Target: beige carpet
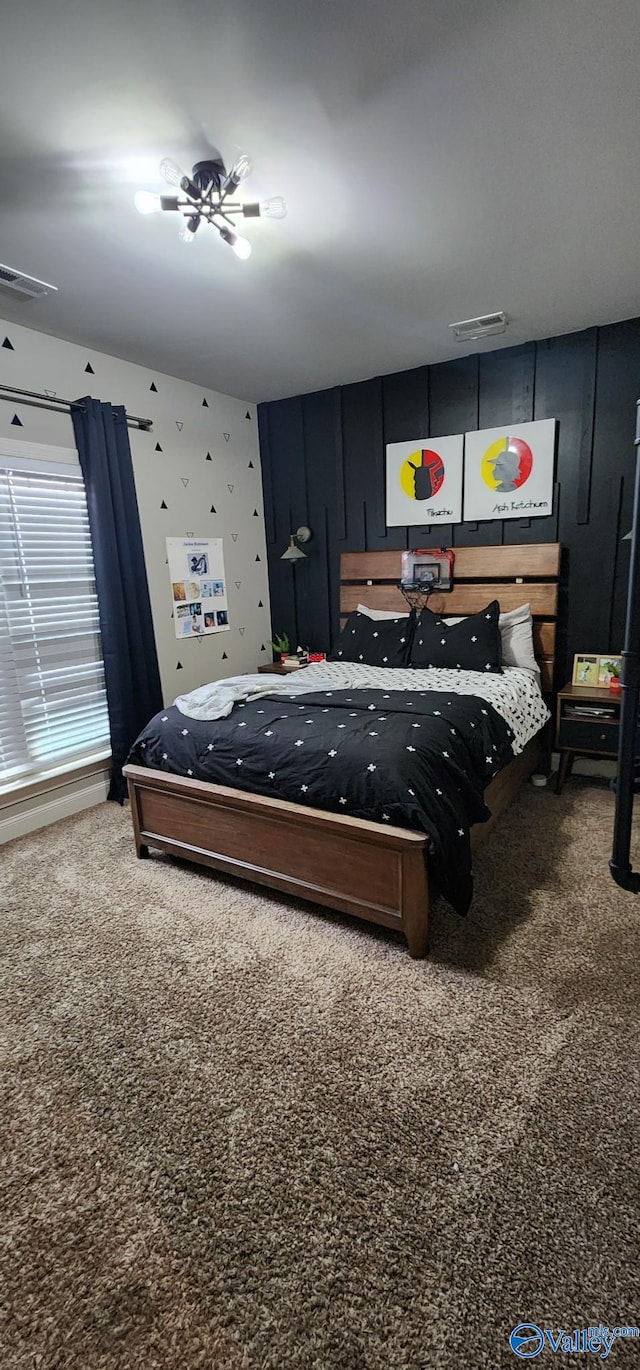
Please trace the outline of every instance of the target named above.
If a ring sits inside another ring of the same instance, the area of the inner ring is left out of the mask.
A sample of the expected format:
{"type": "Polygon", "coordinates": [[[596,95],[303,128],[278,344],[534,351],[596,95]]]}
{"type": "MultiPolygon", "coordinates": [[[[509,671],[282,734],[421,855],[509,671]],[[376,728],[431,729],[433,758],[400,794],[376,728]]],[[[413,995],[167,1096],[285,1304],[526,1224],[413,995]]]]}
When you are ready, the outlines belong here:
{"type": "MultiPolygon", "coordinates": [[[[347,1370],[474,1370],[520,1364],[507,1345],[510,1330],[525,1318],[553,1328],[640,1321],[638,1043],[640,900],[617,889],[607,871],[613,802],[607,788],[574,779],[561,797],[527,787],[477,857],[475,910],[466,922],[437,906],[431,960],[413,963],[393,936],[167,860],[135,861],[128,812],[109,804],[1,849],[6,1053],[2,1291],[5,1313],[1,1370],[347,1370]]],[[[607,1362],[615,1367],[640,1363],[640,1343],[618,1343],[607,1362]]],[[[545,1352],[535,1364],[581,1365],[599,1360],[545,1352]]]]}

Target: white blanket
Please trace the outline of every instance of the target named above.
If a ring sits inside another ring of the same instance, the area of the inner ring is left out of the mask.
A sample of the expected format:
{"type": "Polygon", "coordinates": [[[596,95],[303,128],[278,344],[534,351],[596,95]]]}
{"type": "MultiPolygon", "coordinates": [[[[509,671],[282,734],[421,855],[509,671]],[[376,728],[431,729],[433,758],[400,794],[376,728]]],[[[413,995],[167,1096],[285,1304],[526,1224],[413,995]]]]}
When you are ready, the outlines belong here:
{"type": "Polygon", "coordinates": [[[507,667],[499,674],[455,670],[372,667],[357,663],[321,662],[285,675],[267,673],[238,676],[212,682],[174,700],[174,704],[184,715],[201,720],[211,720],[227,717],[236,703],[248,702],[268,694],[278,693],[291,698],[317,691],[372,689],[415,691],[438,691],[478,696],[493,706],[514,732],[513,751],[518,755],[549,718],[550,714],[533,674],[523,668],[507,667]]]}
{"type": "MultiPolygon", "coordinates": [[[[209,683],[175,699],[173,704],[186,716],[202,720],[214,720],[229,716],[236,703],[254,700],[269,694],[278,693],[292,694],[292,679],[279,674],[260,673],[231,677],[209,683]]],[[[306,686],[306,691],[324,688],[325,681],[316,679],[318,683],[306,686]]]]}

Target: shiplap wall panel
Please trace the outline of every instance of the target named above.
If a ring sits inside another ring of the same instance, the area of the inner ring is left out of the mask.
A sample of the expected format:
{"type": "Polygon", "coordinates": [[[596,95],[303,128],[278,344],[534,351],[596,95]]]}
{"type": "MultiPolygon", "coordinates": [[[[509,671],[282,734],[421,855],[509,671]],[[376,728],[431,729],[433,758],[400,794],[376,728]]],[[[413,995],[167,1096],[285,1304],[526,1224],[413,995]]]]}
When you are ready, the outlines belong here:
{"type": "Polygon", "coordinates": [[[335,391],[311,393],[303,398],[303,418],[305,462],[307,474],[307,495],[309,508],[314,510],[314,548],[306,563],[293,571],[297,585],[308,585],[309,591],[305,624],[305,643],[330,639],[334,610],[332,602],[329,568],[331,553],[325,533],[327,509],[333,514],[342,502],[341,471],[338,462],[330,459],[335,420],[335,391]]]}
{"type": "MultiPolygon", "coordinates": [[[[461,358],[327,391],[334,425],[310,443],[308,423],[302,453],[289,438],[282,447],[290,455],[274,454],[271,428],[268,453],[262,452],[266,505],[271,497],[277,509],[285,509],[299,475],[289,472],[288,462],[314,463],[314,481],[308,484],[308,521],[314,533],[306,562],[292,570],[282,563],[289,577],[285,589],[281,572],[276,569],[271,588],[274,621],[285,627],[292,599],[291,582],[308,579],[307,619],[288,626],[292,635],[323,651],[328,648],[339,621],[337,593],[339,552],[445,545],[454,546],[513,545],[560,541],[564,550],[558,614],[558,685],[569,679],[574,652],[617,652],[621,651],[630,545],[619,540],[630,526],[634,461],[635,402],[640,396],[640,319],[510,348],[461,358]],[[435,436],[552,417],[559,419],[553,514],[547,518],[463,523],[450,527],[384,528],[384,445],[427,435],[435,436]],[[331,622],[315,603],[325,567],[329,583],[331,622]],[[316,479],[318,463],[327,476],[324,484],[316,479]]],[[[272,569],[283,548],[272,542],[269,549],[272,569]]],[[[277,406],[269,403],[260,410],[269,413],[277,406]]]]}
{"type": "MultiPolygon", "coordinates": [[[[382,385],[384,444],[408,441],[425,436],[430,432],[428,368],[422,367],[384,377],[382,385]]],[[[376,548],[368,545],[368,550],[406,549],[408,535],[418,536],[423,542],[428,535],[426,530],[397,526],[386,529],[386,536],[379,538],[376,548]]],[[[384,488],[385,502],[378,516],[379,527],[384,531],[386,512],[386,482],[384,488]]]]}

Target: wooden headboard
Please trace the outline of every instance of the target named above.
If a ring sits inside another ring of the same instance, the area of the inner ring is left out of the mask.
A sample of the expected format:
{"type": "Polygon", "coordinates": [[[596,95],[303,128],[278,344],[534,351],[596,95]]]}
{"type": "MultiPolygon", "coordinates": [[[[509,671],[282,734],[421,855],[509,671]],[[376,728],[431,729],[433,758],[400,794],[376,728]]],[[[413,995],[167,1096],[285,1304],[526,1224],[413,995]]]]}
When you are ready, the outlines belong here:
{"type": "MultiPolygon", "coordinates": [[[[557,543],[455,548],[454,587],[451,592],[433,595],[429,601],[429,609],[447,616],[472,614],[497,598],[504,612],[526,602],[530,604],[534,622],[534,648],[540,667],[543,693],[551,694],[553,687],[559,573],[561,546],[557,543]]],[[[408,607],[399,587],[402,552],[398,551],[346,552],[340,556],[340,602],[341,624],[360,602],[381,610],[406,612],[408,607]]]]}

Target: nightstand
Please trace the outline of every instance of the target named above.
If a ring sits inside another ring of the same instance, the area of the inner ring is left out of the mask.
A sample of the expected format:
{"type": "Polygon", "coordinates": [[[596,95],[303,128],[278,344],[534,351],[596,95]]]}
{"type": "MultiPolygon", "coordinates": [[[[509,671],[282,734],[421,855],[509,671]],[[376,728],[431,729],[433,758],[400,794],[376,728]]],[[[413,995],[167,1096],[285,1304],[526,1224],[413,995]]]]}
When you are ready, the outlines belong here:
{"type": "Polygon", "coordinates": [[[560,752],[560,762],[556,785],[556,793],[560,794],[565,781],[571,773],[574,755],[600,756],[612,759],[617,756],[621,701],[621,694],[610,692],[607,688],[567,684],[558,694],[556,721],[556,747],[560,752]]]}
{"type": "Polygon", "coordinates": [[[292,669],[287,669],[280,663],[260,665],[257,669],[259,673],[265,673],[289,675],[295,674],[300,670],[305,669],[306,664],[292,669]]]}

